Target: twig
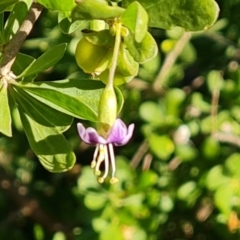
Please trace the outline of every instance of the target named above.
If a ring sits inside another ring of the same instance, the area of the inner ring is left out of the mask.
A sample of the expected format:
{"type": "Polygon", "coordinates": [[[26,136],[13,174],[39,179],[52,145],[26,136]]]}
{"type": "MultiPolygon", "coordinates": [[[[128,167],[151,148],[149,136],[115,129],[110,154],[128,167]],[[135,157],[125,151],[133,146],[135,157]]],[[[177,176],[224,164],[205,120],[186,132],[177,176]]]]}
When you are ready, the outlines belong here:
{"type": "Polygon", "coordinates": [[[234,135],[228,133],[216,132],[218,133],[214,133],[213,136],[215,139],[221,142],[224,142],[232,144],[237,146],[240,147],[240,137],[238,137],[234,135]]]}
{"type": "Polygon", "coordinates": [[[147,141],[143,141],[143,142],[139,147],[136,152],[131,161],[130,165],[134,170],[137,167],[141,160],[148,150],[149,145],[147,141]]]}
{"type": "Polygon", "coordinates": [[[216,83],[215,88],[214,88],[212,93],[211,108],[211,134],[214,134],[217,130],[217,121],[218,105],[220,93],[219,88],[220,90],[220,73],[219,76],[216,77],[216,83]]]}
{"type": "Polygon", "coordinates": [[[11,71],[11,68],[15,60],[16,56],[20,49],[23,44],[24,41],[31,31],[34,24],[40,15],[41,12],[43,8],[40,4],[33,2],[33,3],[25,19],[15,35],[13,37],[5,48],[4,48],[2,57],[2,61],[0,65],[0,77],[3,76],[8,76],[11,71]]]}
{"type": "Polygon", "coordinates": [[[142,170],[144,171],[148,171],[150,168],[153,158],[152,154],[148,153],[149,154],[146,154],[143,160],[142,170]]]}
{"type": "Polygon", "coordinates": [[[163,64],[161,69],[158,74],[153,85],[153,90],[158,93],[160,93],[162,89],[164,82],[171,68],[175,62],[177,58],[186,44],[190,39],[191,37],[191,33],[189,32],[185,32],[178,41],[173,49],[167,56],[163,64]]]}

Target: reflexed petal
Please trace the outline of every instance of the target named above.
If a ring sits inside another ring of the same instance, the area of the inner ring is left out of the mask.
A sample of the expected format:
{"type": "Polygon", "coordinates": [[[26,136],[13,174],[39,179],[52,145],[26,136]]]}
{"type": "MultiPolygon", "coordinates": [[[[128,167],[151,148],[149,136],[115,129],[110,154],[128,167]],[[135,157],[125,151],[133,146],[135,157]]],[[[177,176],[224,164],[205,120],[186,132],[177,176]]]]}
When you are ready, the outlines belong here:
{"type": "Polygon", "coordinates": [[[132,136],[134,128],[134,124],[129,125],[129,127],[127,128],[124,122],[120,119],[116,119],[116,120],[113,126],[108,138],[107,139],[107,143],[113,143],[113,145],[117,146],[121,146],[126,144],[130,139],[132,136]]]}
{"type": "Polygon", "coordinates": [[[83,124],[79,123],[78,122],[77,126],[80,137],[85,143],[95,145],[99,143],[104,144],[106,144],[106,140],[103,137],[99,136],[99,135],[95,129],[91,127],[87,128],[84,127],[83,124]]]}

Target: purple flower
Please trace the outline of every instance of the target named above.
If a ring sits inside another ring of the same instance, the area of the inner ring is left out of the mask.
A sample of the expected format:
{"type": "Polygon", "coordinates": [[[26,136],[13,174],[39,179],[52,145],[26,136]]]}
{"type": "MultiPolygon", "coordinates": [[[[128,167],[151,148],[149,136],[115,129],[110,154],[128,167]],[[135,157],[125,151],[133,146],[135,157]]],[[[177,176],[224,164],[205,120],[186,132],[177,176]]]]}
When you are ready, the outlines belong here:
{"type": "Polygon", "coordinates": [[[108,136],[106,139],[99,135],[97,131],[93,127],[86,128],[80,123],[77,124],[78,132],[82,141],[88,144],[92,145],[96,145],[96,147],[91,165],[92,168],[94,168],[94,171],[97,176],[101,175],[100,166],[103,161],[105,165],[105,170],[104,174],[97,179],[100,183],[104,182],[104,181],[108,174],[109,170],[109,162],[111,163],[112,171],[112,175],[110,183],[114,183],[119,180],[115,177],[116,170],[115,159],[114,153],[113,146],[120,146],[125,145],[129,141],[132,136],[134,128],[134,124],[131,124],[127,127],[124,122],[120,119],[116,119],[108,136]]]}

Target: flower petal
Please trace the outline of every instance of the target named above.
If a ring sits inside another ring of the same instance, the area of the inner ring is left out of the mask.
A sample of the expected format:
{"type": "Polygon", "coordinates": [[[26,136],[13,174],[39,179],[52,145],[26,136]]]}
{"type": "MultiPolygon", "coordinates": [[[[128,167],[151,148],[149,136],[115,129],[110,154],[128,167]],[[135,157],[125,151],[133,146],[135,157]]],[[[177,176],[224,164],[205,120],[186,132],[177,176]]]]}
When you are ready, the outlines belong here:
{"type": "Polygon", "coordinates": [[[130,139],[132,136],[134,128],[134,124],[129,125],[129,127],[127,128],[124,122],[120,119],[116,119],[116,120],[112,128],[108,138],[107,139],[107,143],[113,143],[113,145],[117,146],[121,146],[126,144],[130,139]]]}
{"type": "Polygon", "coordinates": [[[85,143],[95,145],[99,143],[104,144],[106,144],[106,140],[98,134],[96,130],[92,127],[86,128],[82,125],[84,124],[78,123],[77,126],[80,137],[85,143]]]}

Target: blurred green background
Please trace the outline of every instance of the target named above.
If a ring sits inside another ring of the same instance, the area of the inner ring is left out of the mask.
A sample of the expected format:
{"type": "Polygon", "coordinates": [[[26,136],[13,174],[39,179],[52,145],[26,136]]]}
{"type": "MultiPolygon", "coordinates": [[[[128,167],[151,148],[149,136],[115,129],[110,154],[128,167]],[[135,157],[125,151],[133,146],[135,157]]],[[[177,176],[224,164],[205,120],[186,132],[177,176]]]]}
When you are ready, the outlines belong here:
{"type": "MultiPolygon", "coordinates": [[[[186,240],[240,240],[240,99],[240,1],[218,1],[221,10],[218,22],[210,29],[204,32],[193,33],[190,40],[179,27],[171,30],[150,29],[159,46],[159,55],[148,63],[141,65],[139,75],[128,84],[120,87],[125,97],[125,102],[121,117],[127,124],[135,123],[134,136],[128,145],[115,149],[119,183],[112,185],[105,183],[101,185],[97,182],[90,166],[94,149],[80,142],[76,128],[77,120],[65,134],[77,154],[77,163],[71,171],[59,174],[53,174],[46,171],[31,150],[21,126],[18,115],[14,113],[14,137],[10,139],[0,134],[0,239],[21,240],[88,240],[186,240]],[[153,86],[157,83],[160,87],[157,91],[153,86]],[[185,41],[179,49],[179,42],[185,41]]],[[[62,34],[57,24],[57,16],[54,12],[44,11],[21,51],[37,58],[49,47],[64,42],[68,43],[67,52],[59,63],[38,76],[37,80],[56,80],[86,76],[76,64],[74,54],[76,45],[82,34],[79,30],[70,35],[62,34]]],[[[85,122],[86,127],[91,123],[85,122]]]]}

